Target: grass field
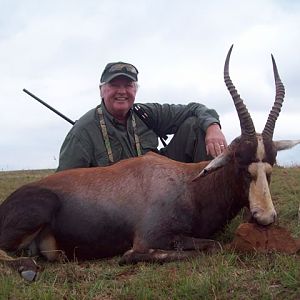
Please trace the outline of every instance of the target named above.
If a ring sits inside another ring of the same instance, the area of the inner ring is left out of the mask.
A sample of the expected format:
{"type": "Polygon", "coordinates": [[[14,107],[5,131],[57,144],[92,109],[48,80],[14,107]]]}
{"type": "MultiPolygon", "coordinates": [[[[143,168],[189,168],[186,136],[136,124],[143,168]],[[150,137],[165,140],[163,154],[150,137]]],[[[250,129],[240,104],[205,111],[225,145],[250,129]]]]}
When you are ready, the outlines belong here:
{"type": "MultiPolygon", "coordinates": [[[[118,258],[99,261],[79,262],[48,263],[40,259],[38,262],[44,269],[35,283],[27,283],[4,265],[0,264],[0,299],[95,299],[224,299],[300,299],[300,256],[274,253],[266,254],[237,254],[228,250],[209,255],[200,254],[197,258],[184,262],[175,262],[162,265],[139,264],[131,266],[118,266],[118,258]]],[[[298,211],[300,199],[300,167],[283,168],[275,167],[273,174],[271,188],[274,203],[279,216],[279,223],[290,230],[294,237],[300,237],[300,226],[298,222],[298,211]]],[[[52,170],[40,170],[38,171],[24,171],[0,172],[0,202],[18,187],[28,182],[32,182],[53,172],[52,170]]],[[[225,231],[219,234],[217,238],[224,243],[231,240],[235,229],[241,221],[240,215],[227,226],[225,231]]]]}

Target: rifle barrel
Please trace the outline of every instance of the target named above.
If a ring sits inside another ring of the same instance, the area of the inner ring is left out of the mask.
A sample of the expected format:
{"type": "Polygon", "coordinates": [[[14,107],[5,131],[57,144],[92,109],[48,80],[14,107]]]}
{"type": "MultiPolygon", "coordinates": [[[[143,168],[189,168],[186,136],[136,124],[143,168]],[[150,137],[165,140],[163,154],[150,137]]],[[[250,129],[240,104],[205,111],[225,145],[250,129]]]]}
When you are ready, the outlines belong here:
{"type": "Polygon", "coordinates": [[[23,91],[42,104],[48,108],[61,117],[73,125],[76,123],[64,115],[48,104],[30,92],[28,90],[24,89],[23,90],[23,91]]]}

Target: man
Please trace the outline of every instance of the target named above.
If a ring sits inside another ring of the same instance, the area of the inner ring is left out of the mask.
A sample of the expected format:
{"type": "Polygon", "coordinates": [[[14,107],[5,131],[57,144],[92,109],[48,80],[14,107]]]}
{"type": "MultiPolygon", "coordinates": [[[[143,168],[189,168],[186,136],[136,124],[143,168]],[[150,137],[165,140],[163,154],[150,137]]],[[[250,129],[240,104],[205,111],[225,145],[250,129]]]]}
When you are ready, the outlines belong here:
{"type": "Polygon", "coordinates": [[[215,110],[209,109],[202,104],[192,103],[185,105],[174,105],[153,103],[134,105],[136,95],[138,87],[138,69],[131,64],[120,62],[107,64],[101,76],[100,85],[101,104],[84,115],[77,121],[68,134],[61,148],[58,171],[72,168],[102,166],[110,165],[120,160],[145,154],[149,151],[154,151],[173,159],[185,162],[194,162],[214,157],[223,152],[227,145],[225,138],[220,129],[219,117],[215,110]],[[158,150],[158,136],[164,136],[174,134],[173,138],[166,147],[158,150]],[[147,121],[151,123],[146,125],[147,121]]]}

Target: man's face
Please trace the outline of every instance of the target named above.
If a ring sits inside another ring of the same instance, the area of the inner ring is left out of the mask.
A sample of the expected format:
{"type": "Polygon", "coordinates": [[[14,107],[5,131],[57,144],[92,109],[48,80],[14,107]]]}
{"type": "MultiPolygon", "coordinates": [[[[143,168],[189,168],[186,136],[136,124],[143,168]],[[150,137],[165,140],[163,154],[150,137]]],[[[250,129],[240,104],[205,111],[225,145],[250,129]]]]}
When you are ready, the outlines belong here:
{"type": "Polygon", "coordinates": [[[132,106],[134,102],[137,90],[137,86],[135,82],[124,76],[120,76],[113,79],[108,83],[104,84],[101,88],[101,96],[107,109],[109,113],[116,117],[125,117],[128,112],[132,106]]]}

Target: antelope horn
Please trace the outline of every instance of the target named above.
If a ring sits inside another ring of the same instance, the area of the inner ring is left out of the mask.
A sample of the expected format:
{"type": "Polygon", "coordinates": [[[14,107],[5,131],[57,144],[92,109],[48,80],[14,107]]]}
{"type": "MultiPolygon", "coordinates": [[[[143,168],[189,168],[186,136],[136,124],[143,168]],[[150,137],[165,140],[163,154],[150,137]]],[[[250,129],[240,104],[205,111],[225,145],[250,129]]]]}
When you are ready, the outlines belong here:
{"type": "Polygon", "coordinates": [[[250,137],[250,138],[255,136],[256,134],[254,125],[251,117],[246,106],[237,91],[230,78],[229,73],[229,66],[230,56],[232,51],[233,45],[230,48],[226,58],[224,69],[224,80],[227,87],[232,97],[240,121],[241,131],[242,136],[250,137]]]}
{"type": "Polygon", "coordinates": [[[268,117],[266,124],[262,133],[263,138],[272,140],[275,126],[275,123],[278,117],[281,110],[282,105],[284,98],[285,93],[285,89],[283,84],[280,79],[278,71],[274,57],[271,55],[273,67],[274,77],[275,81],[276,91],[275,101],[273,106],[268,117]]]}

